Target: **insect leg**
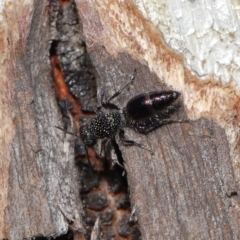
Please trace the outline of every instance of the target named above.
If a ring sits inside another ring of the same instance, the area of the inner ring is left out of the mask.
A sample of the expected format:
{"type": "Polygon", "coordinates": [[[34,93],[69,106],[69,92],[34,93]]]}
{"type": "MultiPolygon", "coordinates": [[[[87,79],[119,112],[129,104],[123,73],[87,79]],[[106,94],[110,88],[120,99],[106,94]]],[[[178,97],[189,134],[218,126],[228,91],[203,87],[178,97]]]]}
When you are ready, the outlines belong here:
{"type": "Polygon", "coordinates": [[[119,90],[112,95],[106,102],[103,102],[103,98],[101,99],[101,103],[104,108],[111,109],[120,109],[114,104],[110,103],[111,100],[119,96],[123,91],[123,90],[131,84],[132,84],[133,80],[135,79],[136,73],[137,72],[135,68],[133,74],[131,77],[130,81],[119,90]]]}
{"type": "Polygon", "coordinates": [[[85,145],[86,156],[88,163],[90,167],[91,172],[93,175],[93,167],[91,163],[89,158],[88,151],[87,147],[85,145]]]}
{"type": "Polygon", "coordinates": [[[152,131],[162,126],[167,124],[178,123],[182,123],[189,122],[189,120],[177,120],[167,119],[163,120],[157,119],[153,119],[156,120],[151,122],[153,123],[149,124],[145,124],[147,125],[140,123],[136,123],[136,126],[135,124],[134,129],[138,132],[142,134],[147,134],[152,131]]]}
{"type": "Polygon", "coordinates": [[[125,135],[124,135],[125,133],[123,129],[120,129],[119,134],[119,136],[121,140],[125,146],[136,146],[143,149],[149,151],[153,156],[154,154],[151,149],[134,141],[133,140],[129,140],[125,139],[125,135]]]}
{"type": "MultiPolygon", "coordinates": [[[[106,139],[104,139],[101,143],[101,147],[99,156],[101,157],[104,149],[105,149],[105,146],[108,140],[106,139]]],[[[104,153],[104,155],[105,155],[105,154],[104,153]]]]}
{"type": "Polygon", "coordinates": [[[112,136],[111,140],[111,144],[114,149],[115,153],[117,157],[117,161],[115,161],[117,164],[123,168],[124,168],[123,163],[123,158],[121,152],[117,143],[114,136],[113,138],[112,136]]]}
{"type": "Polygon", "coordinates": [[[101,101],[100,99],[101,103],[101,106],[98,106],[95,111],[96,114],[102,114],[103,112],[101,111],[102,107],[106,109],[112,109],[119,110],[120,108],[116,105],[112,103],[108,102],[105,102],[103,101],[105,93],[104,95],[104,91],[102,91],[101,94],[101,101]]]}

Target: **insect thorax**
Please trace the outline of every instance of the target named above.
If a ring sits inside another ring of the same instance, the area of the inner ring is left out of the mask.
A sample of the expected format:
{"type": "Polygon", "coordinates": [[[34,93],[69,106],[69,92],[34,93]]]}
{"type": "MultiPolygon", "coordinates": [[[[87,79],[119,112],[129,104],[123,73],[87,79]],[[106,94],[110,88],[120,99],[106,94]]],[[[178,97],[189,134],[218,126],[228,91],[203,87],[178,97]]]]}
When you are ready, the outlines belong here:
{"type": "Polygon", "coordinates": [[[129,127],[130,128],[135,129],[135,127],[136,121],[131,118],[128,114],[126,107],[124,109],[123,107],[122,113],[123,117],[121,118],[123,119],[122,122],[123,122],[125,127],[129,127]]]}
{"type": "Polygon", "coordinates": [[[113,137],[121,127],[122,125],[122,120],[121,113],[117,111],[111,111],[113,112],[99,114],[97,117],[93,118],[89,123],[85,125],[80,128],[80,134],[86,146],[93,146],[96,142],[98,139],[109,138],[113,137]]]}

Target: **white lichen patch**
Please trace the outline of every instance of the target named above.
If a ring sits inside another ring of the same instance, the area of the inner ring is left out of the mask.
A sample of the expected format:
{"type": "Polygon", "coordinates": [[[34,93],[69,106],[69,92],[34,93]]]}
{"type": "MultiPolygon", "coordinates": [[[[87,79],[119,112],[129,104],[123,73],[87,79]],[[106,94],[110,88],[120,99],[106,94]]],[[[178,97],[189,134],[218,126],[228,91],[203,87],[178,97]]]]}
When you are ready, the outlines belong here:
{"type": "Polygon", "coordinates": [[[240,89],[240,11],[240,2],[227,0],[191,0],[193,1],[185,0],[180,1],[178,0],[134,0],[136,5],[143,15],[149,21],[162,32],[164,39],[168,46],[182,55],[185,61],[185,65],[201,79],[205,79],[212,75],[216,81],[220,81],[224,84],[229,83],[232,79],[240,89]]]}

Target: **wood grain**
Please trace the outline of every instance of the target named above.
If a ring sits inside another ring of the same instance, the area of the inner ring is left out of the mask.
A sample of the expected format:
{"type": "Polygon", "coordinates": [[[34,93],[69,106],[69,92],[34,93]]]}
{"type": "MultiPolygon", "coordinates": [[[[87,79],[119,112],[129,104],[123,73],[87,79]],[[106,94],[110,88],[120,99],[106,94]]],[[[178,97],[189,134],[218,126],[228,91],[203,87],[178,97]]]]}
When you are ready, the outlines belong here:
{"type": "Polygon", "coordinates": [[[73,142],[62,132],[54,127],[61,125],[61,115],[58,109],[52,79],[49,57],[50,42],[47,1],[36,2],[29,4],[27,13],[23,11],[13,15],[17,11],[23,10],[17,5],[7,13],[16,17],[7,23],[14,26],[20,15],[32,16],[26,24],[24,29],[18,29],[10,33],[9,39],[8,58],[5,62],[5,66],[8,70],[7,80],[4,91],[8,102],[1,102],[1,109],[8,113],[9,123],[5,127],[5,138],[9,138],[11,132],[11,137],[6,146],[0,146],[7,153],[6,157],[2,156],[2,171],[6,180],[0,191],[5,192],[7,196],[3,205],[4,217],[1,226],[0,238],[17,239],[30,238],[37,235],[52,236],[57,236],[67,232],[70,225],[74,230],[84,232],[81,220],[81,206],[78,181],[79,174],[74,162],[73,142]],[[24,30],[27,34],[22,36],[24,30]]]}
{"type": "MultiPolygon", "coordinates": [[[[236,239],[239,234],[239,218],[236,210],[239,200],[237,191],[238,187],[236,183],[229,153],[228,143],[224,129],[207,119],[201,118],[199,120],[167,125],[156,130],[147,135],[140,135],[129,129],[125,129],[129,139],[134,140],[150,148],[155,152],[153,156],[146,150],[135,147],[126,147],[119,143],[125,162],[132,203],[132,207],[136,208],[136,212],[143,239],[236,239]]],[[[98,61],[97,68],[101,78],[100,88],[106,91],[107,98],[129,80],[134,68],[137,68],[137,75],[133,85],[114,102],[122,107],[126,105],[127,100],[141,92],[146,92],[167,87],[146,67],[125,54],[119,54],[117,58],[112,58],[106,54],[98,52],[102,62],[98,61]]],[[[176,116],[181,119],[188,118],[183,108],[176,116]]]]}
{"type": "MultiPolygon", "coordinates": [[[[26,2],[23,6],[13,3],[4,17],[3,34],[0,41],[4,50],[1,57],[2,69],[0,104],[1,137],[0,152],[1,173],[0,188],[0,238],[16,239],[31,238],[35,236],[59,236],[71,229],[76,232],[75,239],[84,239],[85,232],[82,205],[79,194],[80,189],[79,180],[81,174],[74,161],[73,137],[67,135],[54,127],[62,125],[62,117],[57,105],[52,78],[52,72],[49,57],[51,43],[48,1],[36,1],[26,2]]],[[[236,160],[240,159],[235,150],[234,163],[230,150],[232,146],[225,130],[206,116],[185,123],[166,125],[146,135],[140,135],[126,128],[127,137],[152,149],[155,155],[136,147],[125,147],[118,141],[124,159],[130,192],[132,208],[136,210],[136,215],[143,239],[239,239],[240,234],[239,191],[239,177],[236,173],[236,160]]],[[[133,84],[113,102],[124,108],[129,99],[139,93],[162,89],[184,89],[184,77],[194,78],[191,84],[196,84],[196,77],[191,77],[180,56],[170,50],[161,38],[161,34],[155,34],[150,25],[133,6],[130,1],[122,2],[102,1],[102,9],[96,1],[77,0],[78,11],[82,20],[86,43],[92,60],[98,74],[98,94],[104,89],[107,98],[121,87],[130,79],[135,67],[137,71],[137,76],[133,84]],[[138,44],[144,35],[149,41],[149,45],[138,44]],[[127,17],[134,20],[132,25],[125,24],[127,17]],[[156,48],[150,47],[153,42],[157,43],[156,48]],[[146,27],[146,31],[137,31],[141,28],[146,27]],[[108,9],[110,18],[105,14],[108,9]],[[149,69],[155,69],[156,75],[149,69]],[[117,4],[122,8],[116,8],[117,4]]],[[[182,94],[180,101],[182,106],[174,117],[181,119],[189,119],[189,114],[183,102],[188,96],[182,94]]]]}

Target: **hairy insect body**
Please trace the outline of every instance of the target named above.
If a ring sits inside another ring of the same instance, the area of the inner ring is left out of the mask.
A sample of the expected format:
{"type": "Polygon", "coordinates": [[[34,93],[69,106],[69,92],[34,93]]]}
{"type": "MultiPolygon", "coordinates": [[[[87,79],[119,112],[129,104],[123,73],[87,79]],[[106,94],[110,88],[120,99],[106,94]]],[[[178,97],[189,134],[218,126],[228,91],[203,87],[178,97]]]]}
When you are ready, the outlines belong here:
{"type": "Polygon", "coordinates": [[[169,115],[169,109],[174,109],[173,104],[176,100],[179,97],[180,93],[175,91],[153,91],[155,92],[144,93],[136,96],[129,100],[129,101],[122,111],[113,109],[112,110],[113,104],[109,103],[110,102],[103,103],[103,106],[108,107],[111,109],[108,113],[101,112],[94,118],[88,123],[84,125],[80,128],[80,135],[86,147],[90,147],[96,144],[97,140],[102,139],[106,139],[113,140],[118,132],[120,137],[120,138],[125,144],[130,145],[136,145],[133,141],[125,140],[124,136],[124,132],[123,128],[128,127],[133,129],[139,133],[145,134],[165,124],[176,122],[180,121],[174,121],[167,119],[169,115]]]}
{"type": "Polygon", "coordinates": [[[179,92],[170,90],[147,92],[138,95],[129,100],[125,107],[121,109],[110,101],[120,95],[125,88],[130,85],[135,77],[136,71],[134,69],[134,74],[129,82],[118,91],[113,94],[105,103],[103,99],[104,94],[102,94],[101,101],[101,106],[97,108],[97,116],[88,123],[84,125],[80,128],[80,135],[84,143],[86,148],[95,145],[99,139],[109,140],[116,152],[119,151],[115,138],[115,136],[118,132],[120,139],[124,145],[134,145],[152,152],[147,148],[140,144],[134,141],[126,139],[124,133],[124,128],[126,127],[134,129],[137,133],[146,134],[166,124],[187,122],[186,120],[170,119],[170,116],[178,107],[175,102],[181,94],[179,92]],[[110,111],[106,113],[100,111],[102,107],[110,111]]]}
{"type": "Polygon", "coordinates": [[[83,141],[87,147],[90,147],[96,144],[97,139],[105,139],[103,138],[109,139],[114,138],[114,137],[118,131],[122,126],[122,116],[120,112],[118,111],[112,111],[108,113],[101,113],[91,120],[90,123],[84,125],[80,127],[80,135],[83,141]]]}

